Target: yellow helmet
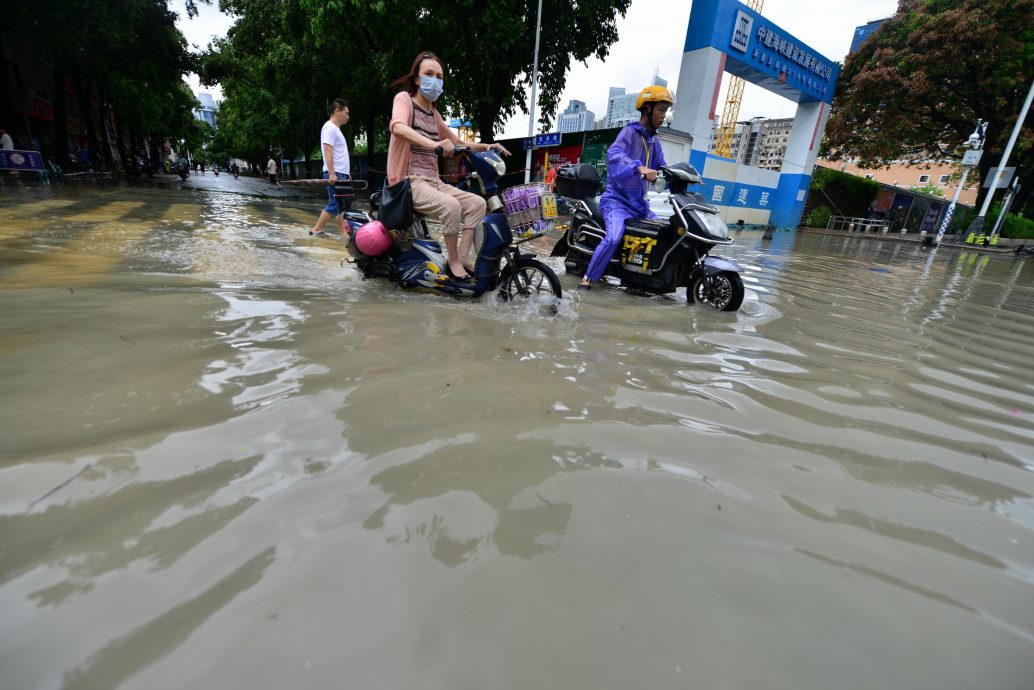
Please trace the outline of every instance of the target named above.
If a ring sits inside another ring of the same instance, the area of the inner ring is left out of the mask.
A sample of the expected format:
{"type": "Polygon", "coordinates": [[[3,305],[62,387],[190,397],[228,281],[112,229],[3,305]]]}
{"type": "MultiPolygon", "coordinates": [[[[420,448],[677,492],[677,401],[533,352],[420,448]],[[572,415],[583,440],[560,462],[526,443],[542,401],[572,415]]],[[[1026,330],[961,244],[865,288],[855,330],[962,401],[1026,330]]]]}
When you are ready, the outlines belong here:
{"type": "Polygon", "coordinates": [[[640,110],[646,103],[655,102],[666,102],[674,106],[674,98],[671,92],[665,87],[657,85],[650,85],[642,89],[637,97],[635,106],[636,110],[640,110]]]}

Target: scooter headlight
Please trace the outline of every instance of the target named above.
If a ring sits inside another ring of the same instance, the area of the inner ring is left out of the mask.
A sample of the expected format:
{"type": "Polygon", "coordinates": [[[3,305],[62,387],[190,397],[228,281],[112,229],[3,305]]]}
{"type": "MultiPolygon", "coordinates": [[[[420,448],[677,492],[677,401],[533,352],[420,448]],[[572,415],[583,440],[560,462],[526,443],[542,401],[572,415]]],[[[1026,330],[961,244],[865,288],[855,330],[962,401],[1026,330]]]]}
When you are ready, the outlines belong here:
{"type": "Polygon", "coordinates": [[[717,213],[710,213],[704,212],[694,209],[692,212],[706,231],[709,236],[719,240],[725,240],[729,238],[729,232],[727,224],[723,221],[717,213]]]}

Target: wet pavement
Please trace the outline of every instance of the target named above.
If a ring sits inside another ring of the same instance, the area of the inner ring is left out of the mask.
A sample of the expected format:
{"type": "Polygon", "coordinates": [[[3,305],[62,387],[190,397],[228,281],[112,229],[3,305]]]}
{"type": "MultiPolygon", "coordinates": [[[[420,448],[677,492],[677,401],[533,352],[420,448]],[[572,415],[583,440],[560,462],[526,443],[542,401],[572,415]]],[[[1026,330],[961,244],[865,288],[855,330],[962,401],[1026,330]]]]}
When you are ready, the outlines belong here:
{"type": "Polygon", "coordinates": [[[647,298],[613,288],[576,291],[576,277],[562,276],[566,295],[555,318],[489,297],[461,302],[358,278],[338,241],[306,236],[322,205],[318,197],[264,194],[259,181],[195,176],[190,184],[82,185],[0,189],[0,637],[0,688],[592,688],[1029,688],[1034,668],[1034,261],[805,233],[740,231],[722,255],[744,265],[748,295],[739,313],[723,314],[687,304],[684,294],[647,298]]]}

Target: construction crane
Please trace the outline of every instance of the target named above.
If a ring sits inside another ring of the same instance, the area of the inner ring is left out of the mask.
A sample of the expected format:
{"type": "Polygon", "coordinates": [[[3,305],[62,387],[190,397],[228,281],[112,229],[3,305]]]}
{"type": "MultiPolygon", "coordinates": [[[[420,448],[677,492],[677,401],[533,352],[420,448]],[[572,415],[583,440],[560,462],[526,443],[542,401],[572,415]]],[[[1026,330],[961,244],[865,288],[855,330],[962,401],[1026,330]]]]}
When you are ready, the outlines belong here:
{"type": "MultiPolygon", "coordinates": [[[[732,144],[739,115],[745,83],[741,77],[731,76],[724,108],[718,129],[715,146],[715,155],[727,158],[732,158],[732,144]]],[[[745,4],[751,9],[760,13],[765,0],[746,0],[745,4]]]]}

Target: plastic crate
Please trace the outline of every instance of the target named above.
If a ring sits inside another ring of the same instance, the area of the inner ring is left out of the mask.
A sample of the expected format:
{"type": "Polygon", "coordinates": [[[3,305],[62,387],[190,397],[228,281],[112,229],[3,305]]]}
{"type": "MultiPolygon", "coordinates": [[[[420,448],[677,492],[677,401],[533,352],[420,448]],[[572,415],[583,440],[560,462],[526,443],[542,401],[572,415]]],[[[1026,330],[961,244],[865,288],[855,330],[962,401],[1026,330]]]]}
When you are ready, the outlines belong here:
{"type": "Polygon", "coordinates": [[[556,195],[544,184],[535,183],[508,188],[503,193],[504,212],[514,238],[519,238],[548,231],[554,229],[557,215],[556,195]]]}

